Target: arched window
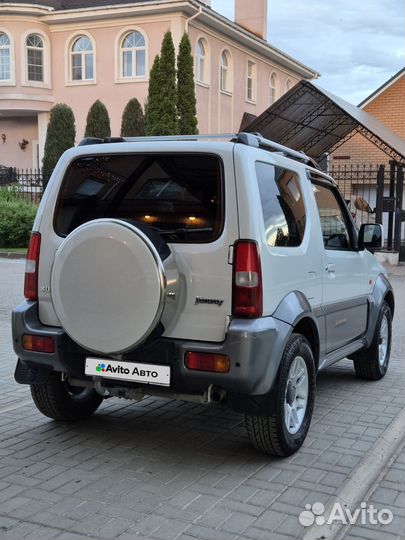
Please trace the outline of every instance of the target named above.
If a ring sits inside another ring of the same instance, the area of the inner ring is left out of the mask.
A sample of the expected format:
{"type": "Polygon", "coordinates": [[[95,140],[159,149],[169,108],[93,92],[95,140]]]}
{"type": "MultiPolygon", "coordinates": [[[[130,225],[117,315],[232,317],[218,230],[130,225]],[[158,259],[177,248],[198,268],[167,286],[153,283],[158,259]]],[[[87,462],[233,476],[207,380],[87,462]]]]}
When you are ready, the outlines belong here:
{"type": "Polygon", "coordinates": [[[272,105],[276,100],[276,91],[277,77],[276,73],[272,73],[270,77],[269,94],[269,105],[272,105]]]}
{"type": "Polygon", "coordinates": [[[286,92],[290,90],[292,87],[292,83],[290,79],[287,79],[285,83],[285,90],[286,92]]]}
{"type": "Polygon", "coordinates": [[[94,66],[93,47],[90,39],[86,36],[81,36],[75,39],[71,47],[71,77],[72,81],[93,80],[94,76],[94,66]]]}
{"type": "Polygon", "coordinates": [[[228,51],[223,51],[221,55],[220,68],[220,87],[221,91],[231,92],[231,64],[230,55],[228,51]]]}
{"type": "Polygon", "coordinates": [[[11,78],[11,46],[9,37],[4,33],[0,31],[0,81],[9,81],[11,78]]]}
{"type": "Polygon", "coordinates": [[[44,45],[43,40],[40,35],[36,34],[30,34],[26,39],[26,54],[27,76],[27,81],[40,82],[44,82],[44,45]]]}
{"type": "Polygon", "coordinates": [[[126,34],[121,42],[121,47],[122,77],[127,78],[144,77],[146,72],[146,46],[145,37],[138,31],[133,31],[126,34]]]}
{"type": "Polygon", "coordinates": [[[196,80],[200,82],[207,82],[206,55],[206,47],[203,39],[199,39],[197,43],[196,50],[196,80]]]}

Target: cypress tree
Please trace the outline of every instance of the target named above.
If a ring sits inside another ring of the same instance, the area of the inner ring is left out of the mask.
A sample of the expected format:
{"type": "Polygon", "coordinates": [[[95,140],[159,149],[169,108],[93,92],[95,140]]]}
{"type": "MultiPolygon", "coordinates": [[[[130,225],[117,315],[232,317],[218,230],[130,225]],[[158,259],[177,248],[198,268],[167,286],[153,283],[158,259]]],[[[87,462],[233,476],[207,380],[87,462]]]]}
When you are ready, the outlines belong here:
{"type": "Polygon", "coordinates": [[[104,104],[100,100],[96,100],[90,108],[87,117],[86,124],[85,137],[107,138],[111,136],[110,120],[109,117],[108,112],[104,104]]]}
{"type": "Polygon", "coordinates": [[[160,56],[156,57],[150,74],[148,100],[145,109],[145,131],[147,135],[174,135],[178,133],[177,99],[175,55],[175,51],[171,32],[167,31],[164,36],[162,43],[160,56]]]}
{"type": "Polygon", "coordinates": [[[167,31],[164,36],[161,49],[160,62],[160,77],[161,81],[160,102],[160,135],[174,135],[178,133],[177,95],[176,81],[175,50],[171,32],[167,31]]]}
{"type": "Polygon", "coordinates": [[[159,124],[160,106],[160,91],[161,87],[160,70],[160,58],[158,54],[154,60],[154,62],[150,72],[148,93],[148,97],[145,106],[145,134],[149,136],[158,135],[160,134],[159,124]]]}
{"type": "Polygon", "coordinates": [[[180,43],[177,65],[178,69],[177,76],[177,104],[179,119],[179,133],[183,135],[194,134],[198,134],[197,124],[198,124],[197,118],[194,76],[193,61],[191,46],[188,34],[184,33],[180,43]]]}
{"type": "Polygon", "coordinates": [[[144,117],[141,105],[137,99],[133,97],[127,104],[122,115],[121,132],[121,137],[130,137],[143,136],[145,132],[144,125],[144,117]]]}
{"type": "Polygon", "coordinates": [[[43,177],[44,187],[46,186],[53,171],[61,155],[68,149],[74,146],[76,133],[75,124],[75,120],[73,112],[71,108],[65,104],[57,104],[50,110],[50,120],[48,124],[44,151],[43,166],[43,177]]]}

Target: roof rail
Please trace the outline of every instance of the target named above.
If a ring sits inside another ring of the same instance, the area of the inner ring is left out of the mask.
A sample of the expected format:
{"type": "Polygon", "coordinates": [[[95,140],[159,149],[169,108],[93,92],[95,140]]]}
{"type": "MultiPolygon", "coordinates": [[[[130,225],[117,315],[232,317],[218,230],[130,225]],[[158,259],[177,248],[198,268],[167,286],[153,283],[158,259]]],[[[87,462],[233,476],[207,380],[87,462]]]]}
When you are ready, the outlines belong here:
{"type": "Polygon", "coordinates": [[[275,152],[279,152],[288,157],[299,161],[309,165],[320,170],[318,163],[313,159],[302,152],[291,149],[274,141],[266,139],[258,133],[252,133],[242,132],[238,134],[233,133],[223,134],[201,135],[182,135],[160,136],[124,137],[117,137],[101,138],[89,137],[82,139],[78,146],[84,146],[96,144],[110,143],[129,142],[186,141],[211,140],[223,139],[253,147],[275,152]]]}
{"type": "Polygon", "coordinates": [[[125,139],[121,137],[110,137],[106,138],[88,137],[84,137],[77,146],[84,146],[97,144],[110,143],[125,142],[125,139]]]}
{"type": "Polygon", "coordinates": [[[223,134],[201,135],[182,135],[160,136],[150,136],[128,137],[118,137],[100,138],[88,137],[83,139],[77,146],[83,146],[95,144],[126,142],[137,142],[182,141],[212,140],[219,139],[232,140],[236,142],[237,134],[234,133],[230,134],[223,134]]]}
{"type": "Polygon", "coordinates": [[[303,152],[297,151],[280,144],[276,142],[263,137],[258,133],[252,133],[242,132],[237,135],[237,142],[250,146],[275,152],[279,152],[286,156],[309,165],[317,169],[321,168],[314,159],[308,156],[303,152]]]}

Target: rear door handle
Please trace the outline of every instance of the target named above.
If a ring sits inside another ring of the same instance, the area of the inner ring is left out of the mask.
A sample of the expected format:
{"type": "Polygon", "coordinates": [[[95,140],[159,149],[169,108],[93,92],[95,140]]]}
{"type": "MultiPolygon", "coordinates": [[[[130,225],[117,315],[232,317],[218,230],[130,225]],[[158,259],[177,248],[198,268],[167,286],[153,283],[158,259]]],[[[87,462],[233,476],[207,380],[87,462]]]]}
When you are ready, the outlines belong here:
{"type": "Polygon", "coordinates": [[[331,263],[330,263],[325,266],[325,270],[329,273],[334,273],[335,271],[335,264],[331,263]]]}

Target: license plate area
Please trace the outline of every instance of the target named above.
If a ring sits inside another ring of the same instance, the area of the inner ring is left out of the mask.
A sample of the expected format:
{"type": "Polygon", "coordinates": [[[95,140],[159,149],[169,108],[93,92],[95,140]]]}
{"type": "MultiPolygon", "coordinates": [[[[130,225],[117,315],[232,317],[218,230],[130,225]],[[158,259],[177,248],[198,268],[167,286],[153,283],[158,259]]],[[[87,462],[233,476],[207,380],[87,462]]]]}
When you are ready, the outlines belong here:
{"type": "Polygon", "coordinates": [[[170,386],[170,379],[171,375],[170,366],[151,364],[147,364],[135,362],[124,362],[113,360],[100,358],[86,357],[85,371],[85,375],[101,377],[107,379],[130,381],[145,384],[150,384],[162,386],[170,386]]]}

